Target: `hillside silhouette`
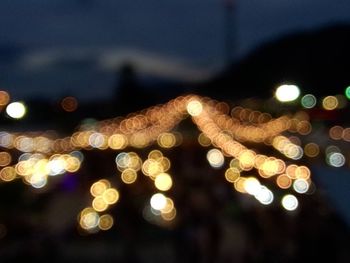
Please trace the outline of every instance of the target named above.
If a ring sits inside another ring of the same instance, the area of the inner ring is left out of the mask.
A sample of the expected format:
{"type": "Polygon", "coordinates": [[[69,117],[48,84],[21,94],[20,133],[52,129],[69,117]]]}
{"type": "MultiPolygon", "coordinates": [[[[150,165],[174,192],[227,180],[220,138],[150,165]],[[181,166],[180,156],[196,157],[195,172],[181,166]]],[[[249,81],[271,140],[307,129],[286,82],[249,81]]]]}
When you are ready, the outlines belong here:
{"type": "Polygon", "coordinates": [[[280,38],[272,42],[269,42],[261,46],[239,61],[231,65],[208,82],[201,84],[197,86],[198,93],[214,97],[218,99],[237,99],[251,97],[268,98],[272,95],[274,88],[280,84],[287,83],[293,83],[298,85],[302,89],[302,93],[312,93],[318,96],[343,93],[345,88],[350,84],[349,76],[350,60],[350,24],[337,24],[310,31],[298,32],[280,38]]]}

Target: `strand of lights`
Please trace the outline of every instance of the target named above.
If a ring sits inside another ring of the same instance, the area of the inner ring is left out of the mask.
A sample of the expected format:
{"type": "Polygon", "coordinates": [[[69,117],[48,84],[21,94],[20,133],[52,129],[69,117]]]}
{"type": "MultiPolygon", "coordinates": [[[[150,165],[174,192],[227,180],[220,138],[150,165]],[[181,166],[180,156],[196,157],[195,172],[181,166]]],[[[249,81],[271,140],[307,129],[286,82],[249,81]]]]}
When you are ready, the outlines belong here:
{"type": "MultiPolygon", "coordinates": [[[[270,204],[274,198],[273,192],[260,182],[273,177],[278,188],[294,190],[298,194],[306,193],[312,185],[309,167],[290,164],[273,156],[267,156],[247,147],[241,143],[247,142],[262,143],[271,145],[286,157],[298,161],[302,156],[315,157],[319,154],[319,146],[314,143],[308,143],[302,149],[300,141],[294,136],[288,138],[280,133],[287,131],[304,135],[309,134],[312,129],[306,113],[300,112],[293,116],[282,116],[273,120],[270,114],[235,106],[230,117],[228,104],[197,96],[190,95],[179,97],[162,105],[158,105],[127,116],[96,122],[91,125],[82,124],[70,137],[58,138],[54,133],[18,133],[0,132],[0,146],[11,151],[18,151],[22,153],[16,162],[8,151],[0,152],[0,179],[5,182],[19,178],[36,188],[44,187],[49,177],[80,170],[84,157],[81,150],[102,150],[111,149],[117,151],[130,147],[137,149],[143,149],[157,142],[160,147],[168,149],[180,144],[182,140],[181,133],[173,131],[180,122],[190,115],[194,123],[201,132],[198,138],[199,144],[205,147],[214,146],[207,153],[208,162],[214,169],[221,168],[228,157],[233,158],[224,173],[225,178],[239,192],[251,195],[264,205],[270,204]],[[251,175],[241,176],[255,169],[261,180],[251,175]]],[[[149,153],[147,160],[142,160],[136,152],[120,152],[116,157],[116,163],[122,182],[126,184],[132,184],[138,179],[138,173],[142,173],[152,181],[157,192],[150,199],[149,205],[145,207],[144,216],[150,221],[155,219],[149,215],[157,216],[157,220],[170,221],[176,217],[176,211],[173,200],[164,193],[172,188],[173,181],[169,171],[171,161],[156,149],[149,153]]],[[[119,192],[108,183],[104,178],[92,184],[90,191],[93,197],[92,204],[79,213],[79,226],[89,232],[109,229],[113,224],[113,216],[103,213],[119,200],[119,192]]],[[[342,166],[346,159],[337,149],[330,149],[327,159],[329,164],[336,167],[342,166]]],[[[347,138],[347,130],[333,127],[330,132],[334,139],[347,138]]],[[[297,208],[297,198],[288,196],[281,204],[290,210],[297,208]]]]}

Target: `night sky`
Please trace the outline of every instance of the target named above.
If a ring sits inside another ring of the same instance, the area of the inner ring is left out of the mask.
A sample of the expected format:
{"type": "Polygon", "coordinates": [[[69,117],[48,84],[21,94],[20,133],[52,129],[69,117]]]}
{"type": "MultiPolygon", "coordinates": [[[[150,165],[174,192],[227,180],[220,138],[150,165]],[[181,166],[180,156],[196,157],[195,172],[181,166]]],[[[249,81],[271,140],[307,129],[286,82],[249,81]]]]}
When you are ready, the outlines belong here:
{"type": "MultiPolygon", "coordinates": [[[[20,99],[35,95],[58,97],[67,91],[83,99],[104,98],[109,96],[115,79],[111,71],[127,57],[139,64],[142,72],[178,79],[187,79],[197,75],[202,76],[213,75],[222,68],[225,62],[225,37],[224,0],[161,1],[153,0],[145,1],[137,0],[133,1],[57,0],[48,1],[42,0],[6,0],[0,2],[0,57],[7,57],[0,62],[1,71],[0,82],[2,88],[10,91],[13,97],[20,99]],[[151,61],[155,61],[154,65],[149,67],[151,61]]],[[[236,15],[231,30],[236,39],[235,58],[243,57],[258,46],[289,33],[319,28],[330,24],[349,21],[350,2],[345,0],[334,1],[330,0],[311,1],[299,0],[289,1],[283,0],[249,1],[237,1],[236,15]]]]}

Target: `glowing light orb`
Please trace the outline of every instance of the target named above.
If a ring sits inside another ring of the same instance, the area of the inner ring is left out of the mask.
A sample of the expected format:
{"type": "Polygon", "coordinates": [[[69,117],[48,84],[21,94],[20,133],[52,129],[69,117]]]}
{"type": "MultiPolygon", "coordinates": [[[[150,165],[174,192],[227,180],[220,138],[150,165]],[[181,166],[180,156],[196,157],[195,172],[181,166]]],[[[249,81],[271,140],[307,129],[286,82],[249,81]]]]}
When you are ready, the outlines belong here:
{"type": "Polygon", "coordinates": [[[307,180],[303,179],[298,179],[296,180],[295,180],[293,184],[293,188],[296,192],[301,193],[306,193],[308,191],[309,187],[309,182],[308,184],[307,180]]]}
{"type": "Polygon", "coordinates": [[[99,219],[98,225],[99,229],[104,230],[104,231],[108,230],[113,226],[114,222],[114,220],[112,216],[108,214],[103,214],[105,215],[102,215],[99,219]]]}
{"type": "Polygon", "coordinates": [[[0,94],[0,106],[4,106],[7,105],[10,100],[10,97],[8,93],[9,92],[3,91],[1,89],[0,94]]]}
{"type": "Polygon", "coordinates": [[[308,109],[312,108],[316,106],[317,100],[315,96],[311,94],[307,94],[303,96],[301,100],[301,103],[303,107],[308,109]]]}
{"type": "Polygon", "coordinates": [[[348,86],[345,90],[345,94],[346,98],[350,100],[350,86],[348,86]]]}
{"type": "Polygon", "coordinates": [[[166,173],[160,173],[160,174],[156,176],[154,183],[155,183],[156,188],[162,191],[166,191],[170,189],[172,186],[172,179],[170,175],[166,173]]]}
{"type": "Polygon", "coordinates": [[[293,85],[282,85],[278,87],[275,93],[275,95],[278,101],[283,102],[290,102],[295,100],[299,97],[300,93],[300,89],[297,86],[293,85]]]}
{"type": "Polygon", "coordinates": [[[272,203],[274,199],[274,196],[272,192],[265,186],[261,186],[254,196],[260,203],[264,205],[268,205],[272,203]]]}
{"type": "Polygon", "coordinates": [[[197,100],[194,100],[190,101],[187,105],[187,109],[188,113],[192,116],[198,116],[202,113],[203,107],[201,102],[197,100]]]}
{"type": "Polygon", "coordinates": [[[260,192],[261,187],[260,182],[254,177],[248,177],[244,182],[244,187],[245,191],[249,194],[254,195],[258,193],[259,190],[260,192]]]}
{"type": "Polygon", "coordinates": [[[167,204],[167,200],[165,196],[163,194],[159,193],[152,195],[150,202],[152,208],[156,210],[161,210],[165,208],[167,204]]]}
{"type": "Polygon", "coordinates": [[[287,211],[292,211],[296,209],[297,209],[298,205],[298,201],[296,197],[294,195],[288,194],[283,197],[281,202],[284,209],[289,210],[287,211]]]}
{"type": "Polygon", "coordinates": [[[340,167],[344,165],[345,163],[345,159],[344,155],[338,152],[332,152],[334,153],[329,154],[328,159],[329,160],[327,160],[330,165],[334,167],[340,167]]]}
{"type": "Polygon", "coordinates": [[[322,105],[325,110],[333,110],[337,108],[339,103],[338,99],[334,96],[328,96],[324,98],[322,102],[322,105]]]}
{"type": "Polygon", "coordinates": [[[9,104],[8,105],[6,108],[6,112],[11,118],[18,119],[23,118],[26,113],[26,109],[25,105],[21,102],[13,102],[9,104]]]}
{"type": "Polygon", "coordinates": [[[210,165],[214,168],[219,168],[223,165],[225,160],[223,155],[221,151],[217,149],[211,149],[207,154],[207,159],[210,165]]]}

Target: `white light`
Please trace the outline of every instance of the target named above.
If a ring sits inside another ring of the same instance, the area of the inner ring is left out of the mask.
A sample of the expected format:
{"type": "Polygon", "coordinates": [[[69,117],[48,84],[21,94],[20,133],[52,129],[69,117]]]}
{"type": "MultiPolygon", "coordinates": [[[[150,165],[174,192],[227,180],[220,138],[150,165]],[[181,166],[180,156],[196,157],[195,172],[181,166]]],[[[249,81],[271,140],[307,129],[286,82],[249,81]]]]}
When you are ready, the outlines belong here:
{"type": "Polygon", "coordinates": [[[248,178],[244,181],[244,188],[247,193],[253,195],[257,194],[261,189],[261,187],[260,183],[256,178],[252,177],[248,178]]]}
{"type": "Polygon", "coordinates": [[[10,103],[6,108],[6,112],[11,118],[18,119],[22,118],[25,114],[26,112],[26,108],[22,102],[12,102],[14,103],[10,103]]]}
{"type": "Polygon", "coordinates": [[[274,198],[273,193],[265,186],[261,186],[259,190],[254,196],[261,204],[267,205],[272,203],[274,198]]]}
{"type": "Polygon", "coordinates": [[[328,160],[329,164],[334,167],[340,167],[344,165],[345,163],[345,159],[344,155],[338,152],[334,152],[329,155],[328,160]]]}
{"type": "Polygon", "coordinates": [[[293,186],[294,190],[299,193],[306,193],[308,191],[309,187],[309,183],[304,179],[298,179],[294,181],[293,186]]]}
{"type": "Polygon", "coordinates": [[[157,193],[152,196],[150,202],[152,208],[156,210],[160,210],[164,208],[166,208],[165,207],[167,203],[166,197],[162,194],[161,193],[157,193]]]}
{"type": "Polygon", "coordinates": [[[196,117],[194,116],[198,116],[202,113],[203,107],[200,101],[196,100],[194,100],[190,101],[187,105],[187,110],[190,115],[196,117]]]}
{"type": "Polygon", "coordinates": [[[65,162],[61,159],[57,159],[59,158],[51,160],[48,163],[49,175],[53,176],[64,173],[65,171],[65,162]]]}
{"type": "Polygon", "coordinates": [[[216,149],[212,149],[208,151],[207,155],[207,159],[210,165],[214,168],[219,168],[223,165],[225,160],[224,156],[220,150],[216,149]]]}
{"type": "Polygon", "coordinates": [[[282,199],[282,205],[286,210],[291,211],[295,210],[298,206],[298,202],[297,198],[293,195],[292,195],[288,194],[290,195],[285,195],[282,199]]]}
{"type": "Polygon", "coordinates": [[[296,100],[299,96],[300,94],[300,90],[297,86],[293,85],[282,85],[278,87],[275,93],[276,98],[281,102],[288,102],[296,100]]]}

